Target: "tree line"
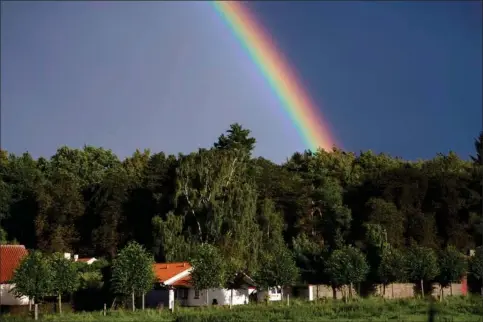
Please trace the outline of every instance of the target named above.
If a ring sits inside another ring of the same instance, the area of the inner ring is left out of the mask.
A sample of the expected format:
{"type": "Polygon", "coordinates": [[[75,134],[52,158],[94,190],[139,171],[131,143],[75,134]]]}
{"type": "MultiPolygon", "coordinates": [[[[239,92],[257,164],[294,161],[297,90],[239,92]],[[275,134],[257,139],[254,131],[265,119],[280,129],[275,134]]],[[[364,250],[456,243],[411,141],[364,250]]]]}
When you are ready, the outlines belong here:
{"type": "MultiPolygon", "coordinates": [[[[137,150],[131,157],[121,160],[110,150],[88,146],[81,149],[62,147],[49,159],[42,157],[35,159],[27,153],[16,155],[0,150],[0,242],[19,243],[48,254],[70,252],[114,260],[119,251],[133,240],[152,253],[158,262],[195,260],[195,255],[204,254],[222,257],[225,272],[243,272],[278,285],[290,282],[324,283],[335,286],[365,282],[386,284],[392,281],[407,280],[423,284],[427,281],[453,279],[452,272],[444,272],[445,263],[455,263],[465,259],[462,255],[477,249],[474,264],[481,255],[482,233],[482,134],[475,142],[476,154],[469,160],[463,160],[454,153],[440,154],[429,160],[409,161],[368,151],[357,154],[335,149],[295,153],[282,164],[276,164],[264,158],[251,156],[257,141],[240,124],[233,124],[211,147],[188,154],[170,155],[137,150]],[[425,262],[419,273],[399,263],[414,263],[422,258],[425,262]],[[214,248],[202,251],[200,247],[214,248]],[[399,273],[397,267],[406,267],[399,273]]],[[[478,265],[473,264],[476,278],[478,274],[478,265]]]]}

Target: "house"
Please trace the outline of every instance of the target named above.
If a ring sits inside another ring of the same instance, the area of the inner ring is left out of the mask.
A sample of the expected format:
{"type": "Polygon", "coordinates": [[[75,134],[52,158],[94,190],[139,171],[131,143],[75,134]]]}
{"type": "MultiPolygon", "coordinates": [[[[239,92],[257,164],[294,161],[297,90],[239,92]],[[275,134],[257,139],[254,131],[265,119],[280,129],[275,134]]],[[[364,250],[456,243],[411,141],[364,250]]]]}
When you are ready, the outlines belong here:
{"type": "Polygon", "coordinates": [[[257,296],[257,300],[258,302],[262,302],[266,301],[268,295],[268,301],[272,302],[273,301],[281,301],[282,299],[282,288],[280,287],[272,287],[267,290],[258,290],[256,294],[257,296]]]}
{"type": "Polygon", "coordinates": [[[266,290],[258,290],[256,294],[257,300],[259,302],[264,302],[268,299],[269,302],[276,301],[280,301],[284,300],[288,298],[288,296],[305,300],[312,301],[314,300],[314,285],[306,284],[301,285],[297,285],[284,287],[271,287],[266,290]]]}
{"type": "Polygon", "coordinates": [[[162,305],[172,308],[175,301],[184,306],[202,306],[207,304],[230,305],[239,305],[248,303],[250,294],[254,291],[254,282],[247,276],[241,273],[237,279],[236,288],[232,290],[224,288],[218,288],[206,290],[196,290],[191,283],[191,276],[192,266],[187,262],[180,262],[176,263],[158,263],[153,266],[156,277],[159,282],[152,291],[147,294],[146,299],[146,306],[151,307],[155,307],[162,305]]]}
{"type": "Polygon", "coordinates": [[[28,253],[27,249],[22,245],[0,245],[0,305],[16,306],[19,305],[28,305],[29,301],[28,297],[17,298],[11,291],[16,285],[9,283],[13,277],[15,272],[21,261],[28,253]]]}
{"type": "Polygon", "coordinates": [[[79,255],[74,255],[74,261],[78,262],[87,263],[85,264],[90,265],[97,261],[98,260],[94,257],[82,258],[75,257],[79,255]]]}
{"type": "Polygon", "coordinates": [[[90,265],[96,261],[98,260],[94,257],[79,258],[79,255],[76,254],[71,257],[71,254],[69,253],[64,253],[64,258],[69,260],[72,258],[74,262],[81,262],[90,265]]]}

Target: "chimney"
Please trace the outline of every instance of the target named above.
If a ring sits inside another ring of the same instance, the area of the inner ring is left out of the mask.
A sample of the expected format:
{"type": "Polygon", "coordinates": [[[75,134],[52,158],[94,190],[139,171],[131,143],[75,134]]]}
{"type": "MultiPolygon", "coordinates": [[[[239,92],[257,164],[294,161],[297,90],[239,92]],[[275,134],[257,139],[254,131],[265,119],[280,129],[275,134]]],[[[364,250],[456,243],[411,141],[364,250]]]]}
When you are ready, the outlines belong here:
{"type": "Polygon", "coordinates": [[[70,260],[71,258],[71,254],[69,253],[64,253],[64,258],[70,260]]]}
{"type": "Polygon", "coordinates": [[[78,254],[75,254],[74,257],[74,261],[77,262],[79,257],[78,254]]]}

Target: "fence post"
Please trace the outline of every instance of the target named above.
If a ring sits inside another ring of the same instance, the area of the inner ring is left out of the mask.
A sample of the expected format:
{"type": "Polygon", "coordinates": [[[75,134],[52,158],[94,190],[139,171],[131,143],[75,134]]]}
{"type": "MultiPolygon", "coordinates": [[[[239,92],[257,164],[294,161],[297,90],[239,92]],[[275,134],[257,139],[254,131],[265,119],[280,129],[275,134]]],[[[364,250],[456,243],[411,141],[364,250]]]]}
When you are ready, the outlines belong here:
{"type": "Polygon", "coordinates": [[[104,303],[103,311],[103,315],[106,316],[106,312],[107,314],[106,310],[107,311],[106,303],[104,303]]]}
{"type": "Polygon", "coordinates": [[[34,304],[34,320],[38,320],[38,304],[34,304]]]}
{"type": "Polygon", "coordinates": [[[287,306],[289,306],[290,302],[290,294],[287,294],[287,306]]]}

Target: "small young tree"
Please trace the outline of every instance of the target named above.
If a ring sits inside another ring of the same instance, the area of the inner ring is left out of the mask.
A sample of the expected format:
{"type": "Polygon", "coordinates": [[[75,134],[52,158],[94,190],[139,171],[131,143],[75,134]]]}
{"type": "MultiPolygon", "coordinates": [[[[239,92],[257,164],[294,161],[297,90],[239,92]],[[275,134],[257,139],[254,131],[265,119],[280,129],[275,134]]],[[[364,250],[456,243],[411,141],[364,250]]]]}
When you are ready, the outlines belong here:
{"type": "Polygon", "coordinates": [[[296,282],[299,276],[299,271],[292,254],[285,244],[280,243],[271,249],[270,252],[265,252],[261,257],[261,263],[259,271],[255,275],[255,280],[257,284],[265,289],[272,287],[281,287],[281,295],[283,299],[283,288],[296,282]]]}
{"type": "Polygon", "coordinates": [[[439,273],[437,256],[433,250],[429,248],[420,246],[414,246],[409,249],[407,259],[408,277],[412,282],[416,283],[420,282],[421,293],[424,298],[424,294],[424,282],[428,282],[433,280],[439,273]]]}
{"type": "Polygon", "coordinates": [[[11,283],[16,285],[15,286],[12,291],[17,297],[28,296],[30,304],[40,301],[45,296],[50,294],[52,283],[52,272],[50,263],[40,251],[33,251],[24,258],[15,272],[11,283]]]}
{"type": "Polygon", "coordinates": [[[196,250],[193,257],[190,260],[192,268],[191,277],[195,289],[200,290],[206,290],[206,304],[209,305],[209,295],[208,293],[209,289],[220,287],[226,282],[225,273],[225,267],[223,259],[219,251],[215,246],[208,244],[201,244],[196,250]]]}
{"type": "Polygon", "coordinates": [[[60,315],[62,312],[62,294],[67,293],[73,293],[78,289],[79,285],[79,276],[78,272],[77,267],[74,262],[63,257],[61,253],[55,253],[50,260],[51,270],[52,268],[52,280],[51,289],[53,293],[57,295],[58,303],[58,308],[60,315]]]}
{"type": "Polygon", "coordinates": [[[358,249],[351,246],[346,246],[342,248],[334,251],[330,256],[326,264],[326,272],[332,283],[338,286],[349,285],[349,297],[352,297],[353,284],[362,282],[365,278],[369,271],[369,266],[363,253],[358,249]]]}
{"type": "Polygon", "coordinates": [[[475,255],[471,258],[470,263],[470,272],[481,284],[481,294],[483,297],[483,246],[481,246],[476,249],[475,255]]]}
{"type": "Polygon", "coordinates": [[[123,294],[131,294],[132,306],[132,310],[135,311],[135,294],[137,293],[142,295],[142,309],[144,309],[144,301],[145,293],[151,289],[152,289],[155,278],[153,267],[153,257],[141,245],[136,242],[130,242],[126,247],[122,249],[117,257],[113,260],[112,275],[112,287],[115,292],[123,294]]]}
{"type": "MultiPolygon", "coordinates": [[[[385,295],[386,286],[389,284],[392,284],[396,282],[403,282],[406,278],[406,259],[403,253],[397,249],[388,246],[383,250],[382,255],[381,262],[379,266],[378,271],[379,277],[383,284],[383,295],[385,295]]],[[[392,285],[392,297],[394,297],[394,288],[392,285]]]]}
{"type": "Polygon", "coordinates": [[[435,280],[440,284],[441,290],[441,300],[444,296],[443,288],[450,286],[450,293],[452,296],[452,283],[455,283],[461,280],[461,279],[467,270],[467,263],[466,259],[455,247],[449,246],[444,250],[440,252],[438,259],[439,269],[439,273],[435,280]]]}

